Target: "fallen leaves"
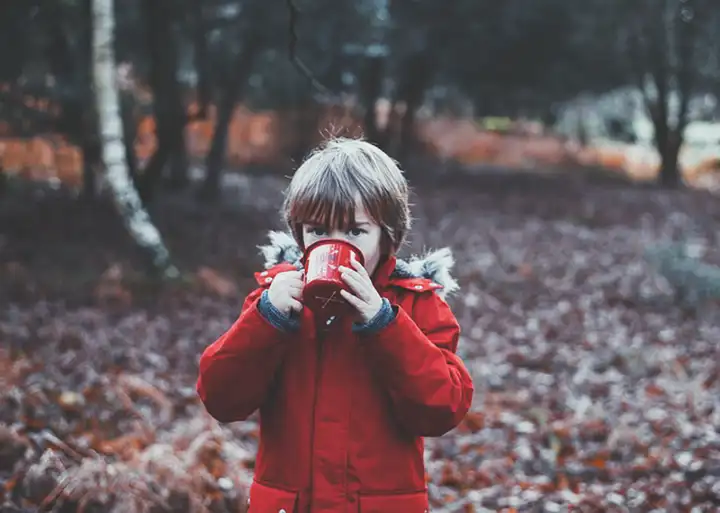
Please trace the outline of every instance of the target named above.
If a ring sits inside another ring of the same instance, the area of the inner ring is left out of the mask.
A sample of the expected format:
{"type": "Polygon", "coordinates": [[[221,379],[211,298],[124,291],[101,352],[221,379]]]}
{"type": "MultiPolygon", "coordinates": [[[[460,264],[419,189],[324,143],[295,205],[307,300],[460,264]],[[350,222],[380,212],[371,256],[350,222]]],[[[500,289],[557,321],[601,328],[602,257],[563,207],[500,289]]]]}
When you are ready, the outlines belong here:
{"type": "Polygon", "coordinates": [[[123,282],[124,274],[122,267],[118,264],[113,264],[100,276],[95,291],[95,297],[98,302],[103,305],[114,304],[127,307],[132,303],[132,295],[123,282]]]}
{"type": "MultiPolygon", "coordinates": [[[[716,249],[720,203],[699,193],[590,188],[581,191],[559,188],[550,190],[444,189],[420,191],[414,214],[417,218],[410,251],[447,245],[453,248],[463,292],[451,301],[463,328],[459,351],[473,374],[477,392],[473,409],[451,434],[426,441],[427,478],[434,512],[548,511],[621,512],[661,511],[674,512],[714,511],[720,502],[720,313],[714,304],[689,313],[674,306],[667,289],[642,258],[644,247],[692,230],[716,249]]],[[[72,306],[63,301],[39,299],[31,304],[9,302],[0,314],[0,501],[30,510],[42,504],[86,511],[241,511],[254,467],[259,433],[257,419],[221,427],[200,408],[194,387],[199,352],[236,318],[241,287],[233,280],[238,226],[246,221],[198,224],[194,236],[181,218],[182,229],[164,229],[195,241],[213,229],[212,240],[229,241],[212,253],[219,260],[201,264],[188,294],[174,289],[172,296],[149,302],[128,289],[124,267],[103,264],[105,294],[92,296],[96,303],[72,306]]],[[[241,192],[249,203],[255,196],[264,206],[279,203],[281,187],[270,184],[269,190],[241,192]]],[[[260,238],[247,238],[250,254],[260,238]]],[[[259,177],[251,187],[266,187],[259,177]]]]}
{"type": "Polygon", "coordinates": [[[228,278],[221,275],[216,270],[206,267],[201,267],[197,274],[197,277],[201,285],[209,292],[216,294],[221,297],[227,298],[236,296],[238,292],[236,284],[229,280],[228,278]]]}
{"type": "MultiPolygon", "coordinates": [[[[454,212],[446,211],[442,238],[457,241],[463,294],[453,304],[464,328],[463,355],[474,375],[478,393],[472,414],[453,432],[454,444],[431,440],[430,481],[434,504],[446,512],[472,504],[477,510],[562,511],[569,505],[580,511],[687,511],[717,507],[720,499],[716,473],[720,459],[720,406],[716,375],[720,366],[718,309],[710,304],[689,317],[673,305],[664,288],[642,257],[642,248],[690,230],[702,230],[706,240],[716,240],[709,218],[718,219],[718,207],[696,197],[697,205],[690,204],[688,196],[595,190],[574,201],[562,195],[540,204],[521,192],[506,192],[501,198],[489,192],[464,201],[456,198],[454,212]],[[691,473],[674,461],[681,448],[693,448],[682,457],[697,468],[697,488],[681,489],[691,473]],[[472,204],[492,204],[493,214],[468,216],[472,204]],[[453,460],[452,472],[431,462],[453,460]]],[[[417,247],[442,245],[428,214],[421,217],[417,247]]],[[[439,199],[421,202],[426,211],[442,212],[439,199]]]]}

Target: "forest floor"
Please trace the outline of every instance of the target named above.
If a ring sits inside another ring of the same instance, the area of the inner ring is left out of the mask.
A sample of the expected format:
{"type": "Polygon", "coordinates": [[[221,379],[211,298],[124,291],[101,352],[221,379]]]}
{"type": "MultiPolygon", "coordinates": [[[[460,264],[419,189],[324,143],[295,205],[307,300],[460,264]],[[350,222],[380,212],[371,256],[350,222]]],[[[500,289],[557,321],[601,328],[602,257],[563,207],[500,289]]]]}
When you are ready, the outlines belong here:
{"type": "MultiPolygon", "coordinates": [[[[417,187],[413,200],[416,222],[407,252],[451,245],[462,292],[450,301],[464,329],[459,349],[474,377],[477,393],[472,411],[458,428],[441,438],[427,440],[428,483],[434,511],[544,511],[633,512],[708,512],[720,509],[720,308],[711,302],[693,310],[675,305],[667,285],[644,260],[644,251],[656,243],[691,235],[707,261],[717,261],[720,201],[707,192],[685,190],[672,192],[617,183],[587,183],[556,176],[544,179],[495,175],[417,187]]],[[[62,193],[13,190],[0,205],[0,512],[45,510],[99,512],[242,511],[252,473],[258,434],[256,419],[220,426],[205,413],[194,392],[198,358],[204,347],[231,325],[261,263],[256,246],[265,242],[267,230],[280,228],[277,212],[285,182],[275,177],[237,176],[221,201],[206,207],[179,197],[162,199],[151,212],[185,278],[181,284],[157,285],[142,277],[142,261],[108,204],[89,206],[62,193]]]]}

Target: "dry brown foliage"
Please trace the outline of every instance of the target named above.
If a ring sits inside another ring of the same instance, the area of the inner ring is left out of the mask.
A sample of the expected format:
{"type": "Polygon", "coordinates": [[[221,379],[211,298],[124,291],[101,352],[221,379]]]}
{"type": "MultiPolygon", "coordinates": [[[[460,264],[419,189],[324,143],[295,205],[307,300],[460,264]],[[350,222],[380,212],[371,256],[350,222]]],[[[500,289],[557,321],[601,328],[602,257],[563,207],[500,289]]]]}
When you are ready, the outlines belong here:
{"type": "MultiPolygon", "coordinates": [[[[673,303],[666,285],[643,260],[643,250],[653,243],[691,233],[706,246],[704,259],[717,262],[719,203],[710,195],[689,191],[674,192],[588,185],[579,188],[570,180],[528,182],[498,177],[465,179],[462,186],[417,191],[412,251],[449,244],[454,248],[462,293],[451,301],[464,330],[459,349],[474,377],[477,390],[473,410],[453,433],[427,441],[428,484],[434,512],[549,512],[566,510],[593,512],[711,512],[720,508],[720,309],[712,303],[691,312],[673,303]]],[[[282,182],[266,178],[243,178],[231,213],[209,210],[203,218],[174,206],[156,218],[184,269],[208,268],[184,287],[151,292],[129,282],[135,254],[111,215],[92,215],[64,201],[41,203],[21,215],[0,211],[4,253],[0,253],[0,283],[14,284],[0,293],[5,306],[0,311],[0,503],[9,511],[33,511],[40,507],[66,512],[242,512],[253,469],[258,433],[257,418],[223,427],[208,417],[198,402],[194,388],[199,352],[233,322],[252,273],[261,266],[254,247],[263,240],[281,198],[282,182]],[[111,303],[93,293],[104,279],[127,291],[131,301],[111,303]],[[93,280],[78,282],[77,269],[95,274],[93,280]]]]}

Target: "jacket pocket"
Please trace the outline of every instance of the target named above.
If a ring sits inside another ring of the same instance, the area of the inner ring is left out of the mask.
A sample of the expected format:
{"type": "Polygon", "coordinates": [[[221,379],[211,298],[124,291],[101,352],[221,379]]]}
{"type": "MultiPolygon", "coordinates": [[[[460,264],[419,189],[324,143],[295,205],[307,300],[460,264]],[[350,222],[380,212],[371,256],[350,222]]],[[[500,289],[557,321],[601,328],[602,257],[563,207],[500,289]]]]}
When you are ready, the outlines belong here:
{"type": "Polygon", "coordinates": [[[429,513],[429,504],[426,492],[415,492],[417,493],[401,494],[375,495],[360,495],[359,501],[360,507],[360,513],[429,513]]]}
{"type": "Polygon", "coordinates": [[[250,490],[250,496],[248,502],[248,513],[296,513],[296,508],[298,493],[267,486],[253,480],[250,490]]]}

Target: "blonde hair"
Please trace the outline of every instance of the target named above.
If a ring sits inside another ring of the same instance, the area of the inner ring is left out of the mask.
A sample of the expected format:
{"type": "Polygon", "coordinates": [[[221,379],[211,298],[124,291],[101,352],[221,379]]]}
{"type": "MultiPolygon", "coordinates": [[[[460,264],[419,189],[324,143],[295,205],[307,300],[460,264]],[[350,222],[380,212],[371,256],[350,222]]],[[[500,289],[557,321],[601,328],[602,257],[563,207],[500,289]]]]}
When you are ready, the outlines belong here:
{"type": "Polygon", "coordinates": [[[355,209],[358,196],[370,218],[383,229],[383,251],[389,253],[397,251],[405,240],[411,223],[408,199],[408,184],[397,163],[379,148],[361,139],[332,138],[314,150],[296,171],[287,189],[283,206],[283,217],[299,246],[303,247],[302,224],[307,223],[319,224],[328,228],[346,230],[355,223],[355,209]]]}

